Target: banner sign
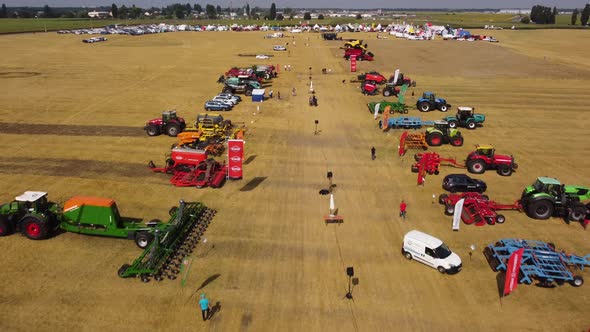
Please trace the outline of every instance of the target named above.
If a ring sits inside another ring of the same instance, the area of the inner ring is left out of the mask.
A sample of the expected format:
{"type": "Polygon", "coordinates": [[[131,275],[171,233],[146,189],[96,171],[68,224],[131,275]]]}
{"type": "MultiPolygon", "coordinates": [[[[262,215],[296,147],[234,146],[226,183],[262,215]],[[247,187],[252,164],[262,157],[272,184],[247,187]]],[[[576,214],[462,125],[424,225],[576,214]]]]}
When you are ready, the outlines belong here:
{"type": "Polygon", "coordinates": [[[228,139],[228,179],[242,179],[243,175],[243,170],[242,168],[244,152],[244,141],[239,139],[228,139]]]}
{"type": "Polygon", "coordinates": [[[461,219],[463,207],[465,199],[463,198],[456,203],[454,209],[453,221],[452,228],[453,231],[458,231],[460,226],[461,219]]]}
{"type": "Polygon", "coordinates": [[[350,58],[350,71],[352,72],[356,72],[356,70],[357,60],[355,55],[351,55],[350,58]]]}
{"type": "Polygon", "coordinates": [[[518,282],[518,277],[520,269],[524,248],[521,248],[511,254],[508,264],[506,272],[505,283],[504,287],[503,296],[505,296],[512,292],[517,286],[518,282]]]}

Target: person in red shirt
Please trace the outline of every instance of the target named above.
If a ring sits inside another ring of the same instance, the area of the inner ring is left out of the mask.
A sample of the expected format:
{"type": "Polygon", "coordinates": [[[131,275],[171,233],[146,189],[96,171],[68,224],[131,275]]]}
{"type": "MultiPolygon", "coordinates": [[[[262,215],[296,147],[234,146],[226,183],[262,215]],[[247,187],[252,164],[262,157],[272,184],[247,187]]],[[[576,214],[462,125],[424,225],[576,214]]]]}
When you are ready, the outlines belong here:
{"type": "Polygon", "coordinates": [[[400,204],[400,217],[402,217],[405,221],[406,215],[407,204],[402,200],[400,204]]]}

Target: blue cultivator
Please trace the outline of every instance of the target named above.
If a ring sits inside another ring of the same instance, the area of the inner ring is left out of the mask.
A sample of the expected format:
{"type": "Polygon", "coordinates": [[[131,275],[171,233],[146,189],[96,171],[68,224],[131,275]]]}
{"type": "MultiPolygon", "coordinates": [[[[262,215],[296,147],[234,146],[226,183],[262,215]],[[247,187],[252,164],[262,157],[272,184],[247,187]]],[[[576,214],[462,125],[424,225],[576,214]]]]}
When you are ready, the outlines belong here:
{"type": "Polygon", "coordinates": [[[584,278],[577,274],[587,266],[590,266],[590,254],[582,257],[574,255],[570,255],[564,252],[557,252],[553,244],[540,241],[513,239],[503,239],[494,244],[488,245],[484,250],[484,254],[490,265],[494,271],[506,271],[507,267],[508,261],[512,253],[524,247],[524,250],[518,280],[519,283],[531,284],[535,278],[541,286],[550,287],[555,283],[558,285],[568,282],[575,287],[580,287],[584,282],[584,278]]]}

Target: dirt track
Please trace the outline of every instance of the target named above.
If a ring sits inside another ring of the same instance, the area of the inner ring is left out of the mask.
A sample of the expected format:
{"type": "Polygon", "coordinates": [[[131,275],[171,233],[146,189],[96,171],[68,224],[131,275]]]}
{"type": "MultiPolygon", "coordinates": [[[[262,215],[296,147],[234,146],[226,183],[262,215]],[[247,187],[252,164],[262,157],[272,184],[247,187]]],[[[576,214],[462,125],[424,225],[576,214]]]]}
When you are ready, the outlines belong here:
{"type": "MultiPolygon", "coordinates": [[[[58,330],[152,330],[279,331],[290,330],[331,331],[496,331],[508,326],[516,331],[583,331],[590,326],[586,308],[590,300],[590,285],[574,288],[567,285],[550,290],[521,284],[513,294],[499,302],[497,276],[489,267],[480,251],[487,245],[507,236],[554,242],[561,249],[583,255],[590,253],[589,231],[555,218],[545,221],[532,220],[517,212],[506,212],[506,224],[480,227],[461,225],[461,232],[452,232],[449,219],[431,196],[440,194],[442,176],[458,171],[446,167],[439,176],[427,176],[425,186],[416,186],[416,174],[409,172],[413,156],[397,157],[399,131],[381,132],[364,104],[382,97],[362,97],[338,49],[340,42],[324,42],[315,34],[301,34],[292,39],[265,40],[262,33],[184,33],[136,37],[112,36],[107,43],[84,45],[80,36],[45,34],[1,36],[0,43],[4,59],[0,66],[1,106],[0,146],[6,153],[0,160],[1,202],[7,201],[24,190],[47,190],[53,200],[62,201],[75,194],[116,198],[123,216],[166,219],[168,209],[180,199],[201,201],[219,211],[205,235],[208,241],[198,245],[186,287],[177,281],[143,283],[116,277],[118,267],[140,255],[132,242],[63,233],[48,240],[33,242],[17,234],[0,240],[3,284],[0,288],[0,331],[58,330]],[[247,123],[245,178],[219,190],[170,187],[166,175],[150,174],[145,165],[150,159],[161,164],[173,138],[138,136],[145,121],[172,107],[191,122],[206,100],[221,90],[215,79],[230,66],[265,62],[236,54],[268,52],[274,44],[290,42],[290,53],[276,53],[270,60],[282,69],[271,87],[283,100],[270,100],[258,106],[247,100],[226,115],[233,121],[247,123]],[[403,234],[415,228],[440,237],[463,258],[464,270],[455,276],[443,275],[419,263],[406,261],[399,253],[403,234]],[[340,225],[325,225],[322,218],[328,211],[328,198],[317,193],[327,186],[326,171],[334,172],[336,205],[345,222],[340,225]],[[195,300],[202,290],[221,308],[208,323],[201,323],[195,300]],[[353,289],[354,301],[343,299],[347,289],[346,266],[353,266],[360,283],[353,289]],[[310,68],[319,107],[308,107],[310,68]],[[397,216],[400,199],[408,201],[409,219],[403,223],[397,216]],[[219,49],[222,44],[228,52],[211,56],[205,50],[219,49]],[[370,146],[377,148],[377,160],[370,161],[370,146]],[[471,243],[478,247],[471,260],[468,254],[471,243]],[[319,135],[314,135],[314,120],[319,120],[319,135]],[[291,64],[293,71],[283,72],[283,64],[291,64]],[[331,69],[330,74],[321,75],[321,68],[331,69]],[[294,86],[298,96],[289,94],[294,86]]],[[[476,143],[491,143],[501,152],[512,153],[519,164],[518,172],[506,179],[491,171],[481,176],[488,184],[490,198],[511,204],[537,176],[556,176],[564,183],[590,186],[587,153],[587,93],[590,89],[590,67],[580,68],[580,62],[525,55],[540,48],[519,35],[507,48],[502,45],[515,31],[493,32],[500,44],[441,41],[415,42],[394,39],[376,40],[374,35],[361,34],[377,57],[375,63],[359,62],[359,72],[375,70],[388,74],[398,67],[419,84],[407,93],[410,106],[423,91],[434,91],[455,106],[473,106],[488,117],[484,127],[472,132],[464,130],[465,146],[458,148],[444,146],[434,151],[463,159],[476,143]]],[[[571,31],[561,44],[564,54],[588,34],[584,31],[571,31]]],[[[436,120],[443,114],[433,111],[423,117],[436,120]]]]}

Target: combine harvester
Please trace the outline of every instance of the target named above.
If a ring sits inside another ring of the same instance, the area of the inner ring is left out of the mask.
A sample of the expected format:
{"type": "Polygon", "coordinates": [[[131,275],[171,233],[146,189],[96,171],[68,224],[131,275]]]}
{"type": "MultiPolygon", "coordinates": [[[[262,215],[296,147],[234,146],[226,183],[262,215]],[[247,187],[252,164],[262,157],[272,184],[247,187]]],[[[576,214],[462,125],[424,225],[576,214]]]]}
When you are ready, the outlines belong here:
{"type": "Polygon", "coordinates": [[[547,287],[553,287],[554,284],[563,285],[566,281],[575,287],[583,286],[584,278],[580,275],[584,268],[590,266],[590,254],[583,257],[556,251],[555,245],[551,243],[546,243],[541,241],[514,239],[507,238],[489,245],[484,250],[484,254],[493,271],[507,271],[509,259],[513,253],[519,250],[523,250],[522,258],[518,275],[518,283],[532,284],[534,280],[539,281],[538,286],[547,287]]]}
{"type": "Polygon", "coordinates": [[[514,157],[510,155],[500,155],[495,153],[495,149],[491,146],[483,145],[476,145],[476,150],[468,154],[467,158],[464,163],[460,163],[454,158],[442,158],[439,154],[432,152],[419,153],[415,155],[416,163],[411,166],[412,172],[418,173],[418,185],[423,184],[426,174],[433,174],[438,175],[440,166],[449,166],[459,168],[467,168],[470,173],[478,174],[482,174],[487,170],[496,170],[499,175],[504,176],[509,176],[519,167],[514,161],[514,157]]]}
{"type": "Polygon", "coordinates": [[[165,229],[159,230],[154,233],[155,237],[153,241],[148,245],[140,256],[131,264],[123,264],[117,273],[121,278],[138,277],[144,282],[149,282],[151,277],[160,282],[165,276],[173,280],[180,271],[180,268],[184,258],[191,254],[216,213],[216,211],[208,208],[199,202],[187,203],[181,200],[178,208],[173,207],[170,211],[171,218],[165,229]]]}

